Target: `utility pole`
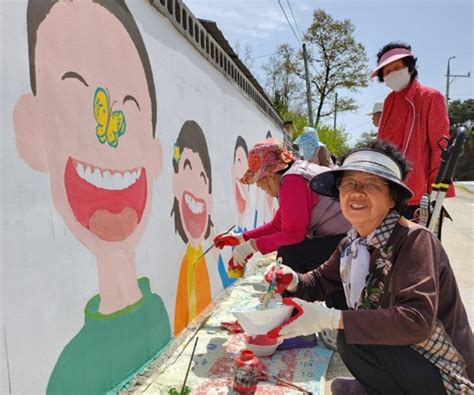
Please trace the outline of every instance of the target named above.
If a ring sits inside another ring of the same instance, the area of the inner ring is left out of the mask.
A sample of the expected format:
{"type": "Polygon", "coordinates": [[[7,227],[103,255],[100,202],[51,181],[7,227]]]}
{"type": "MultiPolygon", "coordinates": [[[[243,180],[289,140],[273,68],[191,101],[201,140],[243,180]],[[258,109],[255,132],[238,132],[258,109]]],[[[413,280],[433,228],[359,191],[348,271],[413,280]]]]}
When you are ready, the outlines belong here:
{"type": "Polygon", "coordinates": [[[456,78],[469,78],[470,76],[470,71],[466,74],[462,75],[456,75],[450,74],[450,63],[451,59],[455,59],[457,57],[453,56],[452,56],[448,58],[447,70],[446,79],[446,98],[445,96],[446,101],[446,105],[449,106],[449,89],[450,85],[455,79],[456,78]],[[454,79],[450,80],[452,76],[453,78],[454,79]]]}
{"type": "Polygon", "coordinates": [[[309,126],[313,127],[314,125],[313,113],[312,108],[312,104],[311,89],[309,73],[308,68],[308,63],[306,47],[305,43],[302,44],[303,50],[303,55],[305,72],[306,90],[307,100],[308,114],[309,126]]]}
{"type": "Polygon", "coordinates": [[[334,131],[336,131],[337,121],[337,104],[338,94],[336,91],[335,95],[335,99],[334,116],[334,131]]]}

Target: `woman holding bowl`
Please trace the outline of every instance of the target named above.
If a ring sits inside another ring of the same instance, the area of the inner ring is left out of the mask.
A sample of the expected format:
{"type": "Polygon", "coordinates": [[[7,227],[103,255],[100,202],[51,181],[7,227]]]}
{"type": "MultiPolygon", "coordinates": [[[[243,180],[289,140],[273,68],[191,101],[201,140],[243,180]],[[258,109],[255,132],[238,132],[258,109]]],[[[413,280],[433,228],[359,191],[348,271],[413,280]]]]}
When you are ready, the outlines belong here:
{"type": "MultiPolygon", "coordinates": [[[[428,229],[410,222],[400,215],[412,193],[403,181],[408,171],[407,161],[396,147],[381,140],[349,154],[340,167],[315,176],[309,184],[317,194],[338,197],[344,215],[353,227],[329,259],[317,269],[304,274],[296,273],[286,265],[277,270],[277,291],[293,298],[284,299],[284,303],[291,304],[299,311],[289,322],[268,334],[285,338],[328,330],[338,329],[337,347],[344,362],[355,378],[335,378],[331,387],[334,394],[471,394],[474,390],[474,341],[467,316],[449,260],[441,244],[428,229]],[[348,309],[329,308],[317,302],[340,290],[344,291],[348,309]]],[[[270,280],[275,270],[272,264],[265,273],[265,280],[270,280]]]]}

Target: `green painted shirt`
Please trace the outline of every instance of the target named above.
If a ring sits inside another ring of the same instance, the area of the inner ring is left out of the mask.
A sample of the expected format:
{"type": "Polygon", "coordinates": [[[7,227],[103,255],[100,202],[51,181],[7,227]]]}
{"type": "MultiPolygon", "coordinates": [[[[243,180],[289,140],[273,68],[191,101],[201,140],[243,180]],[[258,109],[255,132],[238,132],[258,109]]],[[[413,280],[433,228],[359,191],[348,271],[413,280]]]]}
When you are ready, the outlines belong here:
{"type": "Polygon", "coordinates": [[[138,302],[112,314],[104,315],[98,312],[100,301],[100,295],[94,296],[87,304],[85,310],[85,323],[79,332],[67,345],[63,350],[54,368],[48,383],[47,394],[103,394],[135,372],[159,353],[170,340],[171,335],[169,318],[162,300],[158,295],[151,293],[149,279],[141,278],[138,283],[143,296],[138,302]]]}

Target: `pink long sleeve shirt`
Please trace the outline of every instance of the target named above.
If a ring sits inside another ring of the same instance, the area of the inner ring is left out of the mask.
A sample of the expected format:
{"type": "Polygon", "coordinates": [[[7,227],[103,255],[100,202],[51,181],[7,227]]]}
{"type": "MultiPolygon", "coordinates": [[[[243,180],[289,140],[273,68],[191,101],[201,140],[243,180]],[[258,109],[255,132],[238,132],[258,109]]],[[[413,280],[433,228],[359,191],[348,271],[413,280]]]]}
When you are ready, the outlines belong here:
{"type": "Polygon", "coordinates": [[[244,240],[255,239],[258,250],[263,254],[275,251],[281,246],[297,244],[303,241],[309,230],[312,210],[319,200],[319,195],[311,191],[309,187],[308,182],[304,177],[294,174],[290,174],[283,178],[280,185],[279,196],[279,207],[271,221],[261,226],[249,231],[243,232],[244,240]]]}

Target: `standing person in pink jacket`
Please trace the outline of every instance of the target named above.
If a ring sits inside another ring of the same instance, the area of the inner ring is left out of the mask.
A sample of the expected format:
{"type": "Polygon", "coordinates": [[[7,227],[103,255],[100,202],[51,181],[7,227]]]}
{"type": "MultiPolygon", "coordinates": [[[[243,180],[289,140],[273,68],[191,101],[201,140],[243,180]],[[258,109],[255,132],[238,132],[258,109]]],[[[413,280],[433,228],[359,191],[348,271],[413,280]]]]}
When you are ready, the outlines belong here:
{"type": "Polygon", "coordinates": [[[282,142],[274,139],[267,139],[258,143],[249,151],[248,162],[248,169],[240,181],[245,184],[256,183],[258,187],[279,200],[279,206],[272,220],[257,228],[238,234],[217,235],[215,241],[218,248],[228,245],[235,245],[229,265],[230,269],[243,266],[252,254],[258,251],[264,254],[276,251],[278,256],[283,258],[283,262],[298,272],[304,273],[317,267],[325,261],[333,252],[350,227],[348,221],[343,217],[337,200],[318,195],[310,190],[308,183],[311,178],[329,168],[301,160],[295,161],[292,153],[286,149],[282,142]]]}
{"type": "MultiPolygon", "coordinates": [[[[379,82],[383,82],[393,91],[385,98],[378,134],[378,139],[390,142],[400,149],[408,160],[412,169],[407,176],[406,184],[413,192],[413,196],[409,199],[407,208],[402,214],[408,219],[416,218],[416,211],[419,207],[421,198],[425,193],[430,193],[432,184],[435,180],[441,161],[441,151],[438,145],[442,140],[444,136],[449,136],[449,120],[445,100],[443,96],[439,91],[420,84],[417,79],[418,73],[416,67],[417,59],[413,54],[409,44],[398,42],[391,42],[383,47],[377,54],[377,66],[371,73],[372,78],[377,77],[379,82]]],[[[448,190],[447,197],[454,196],[454,187],[448,190]]]]}

